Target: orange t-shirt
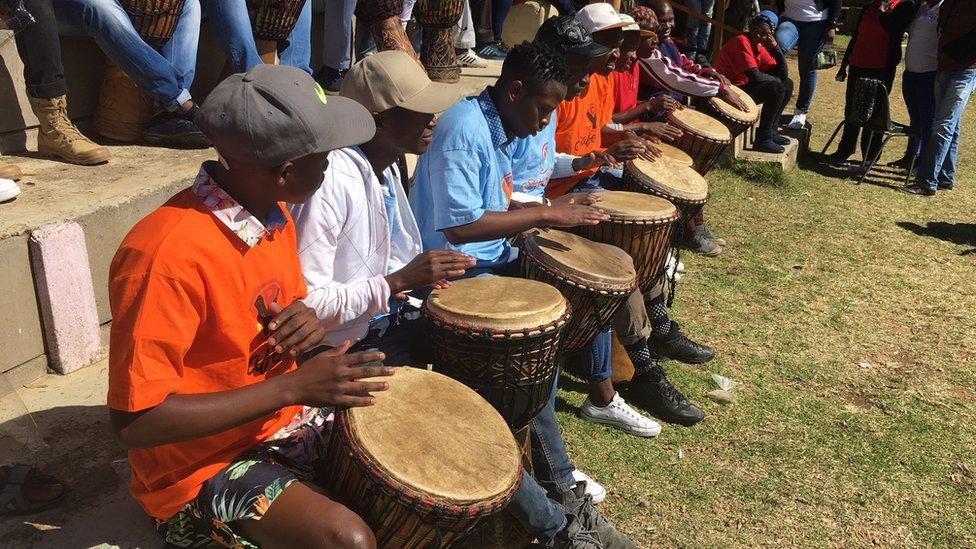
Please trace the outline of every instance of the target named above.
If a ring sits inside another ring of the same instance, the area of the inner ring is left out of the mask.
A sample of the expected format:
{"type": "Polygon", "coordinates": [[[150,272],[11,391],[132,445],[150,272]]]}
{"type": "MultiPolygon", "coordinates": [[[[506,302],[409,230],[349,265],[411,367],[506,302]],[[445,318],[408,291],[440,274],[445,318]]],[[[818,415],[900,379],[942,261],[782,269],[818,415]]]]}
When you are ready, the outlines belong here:
{"type": "MultiPolygon", "coordinates": [[[[594,73],[590,75],[589,84],[586,92],[570,101],[564,101],[556,108],[556,128],[555,139],[557,152],[578,156],[583,156],[602,147],[601,129],[612,120],[615,99],[613,77],[594,73]]],[[[569,177],[550,180],[546,188],[546,197],[555,198],[568,193],[578,182],[591,176],[598,169],[592,168],[569,177]]]]}
{"type": "MultiPolygon", "coordinates": [[[[270,230],[250,248],[206,207],[191,189],[185,189],[135,225],[123,241],[111,264],[109,288],[112,316],[109,370],[108,407],[132,413],[159,405],[169,394],[191,394],[225,391],[256,383],[296,368],[293,360],[268,351],[267,332],[260,313],[274,301],[283,307],[306,294],[297,252],[295,226],[284,208],[285,226],[270,230]]],[[[167,520],[197,495],[202,485],[248,448],[267,439],[287,424],[302,408],[297,405],[212,436],[128,452],[132,468],[131,492],[150,516],[167,520]]]]}

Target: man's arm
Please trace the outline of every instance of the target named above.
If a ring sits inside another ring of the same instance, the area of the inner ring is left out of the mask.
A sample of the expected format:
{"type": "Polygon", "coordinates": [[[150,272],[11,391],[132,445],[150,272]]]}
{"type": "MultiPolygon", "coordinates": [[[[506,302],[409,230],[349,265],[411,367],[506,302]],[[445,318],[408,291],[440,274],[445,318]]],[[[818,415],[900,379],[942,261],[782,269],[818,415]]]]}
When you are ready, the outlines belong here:
{"type": "Polygon", "coordinates": [[[443,231],[449,242],[456,245],[505,238],[536,227],[570,227],[582,225],[594,225],[609,218],[607,215],[588,205],[576,204],[558,204],[560,205],[514,209],[502,212],[486,211],[478,220],[464,225],[448,228],[443,231]]]}
{"type": "Polygon", "coordinates": [[[696,97],[713,97],[719,94],[720,88],[720,83],[717,79],[701,76],[687,71],[677,66],[668,58],[662,55],[660,51],[655,51],[652,55],[639,60],[643,80],[645,75],[650,82],[660,88],[680,94],[696,97]]]}

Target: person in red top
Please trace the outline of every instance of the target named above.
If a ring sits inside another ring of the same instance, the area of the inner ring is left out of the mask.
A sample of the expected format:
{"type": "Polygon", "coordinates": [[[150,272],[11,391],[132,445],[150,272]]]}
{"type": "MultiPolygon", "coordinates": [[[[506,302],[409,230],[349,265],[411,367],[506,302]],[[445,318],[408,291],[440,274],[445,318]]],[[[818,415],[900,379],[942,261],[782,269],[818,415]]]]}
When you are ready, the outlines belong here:
{"type": "MultiPolygon", "coordinates": [[[[651,117],[684,107],[669,95],[660,95],[649,100],[638,102],[641,67],[637,62],[642,44],[648,37],[653,37],[656,45],[656,35],[653,30],[642,29],[636,20],[623,28],[623,38],[613,74],[614,84],[614,109],[613,122],[626,124],[643,119],[646,116],[651,117]]],[[[667,126],[662,130],[674,136],[680,135],[675,127],[667,126]]],[[[623,16],[635,19],[630,15],[623,16]]]]}
{"type": "Polygon", "coordinates": [[[324,453],[323,430],[328,424],[323,406],[371,406],[371,392],[386,390],[387,382],[360,380],[394,373],[380,364],[382,353],[343,354],[349,346],[309,356],[325,334],[314,312],[299,301],[307,294],[297,252],[295,227],[282,203],[301,203],[312,197],[322,182],[330,150],[367,142],[376,130],[368,110],[351,100],[327,96],[308,74],[291,66],[259,65],[247,73],[232,75],[215,88],[194,120],[215,146],[221,161],[204,163],[194,183],[136,224],[121,243],[110,267],[111,332],[107,402],[115,435],[129,450],[132,494],[156,523],[160,534],[170,545],[193,546],[216,542],[226,546],[375,547],[373,535],[361,518],[315,485],[314,465],[324,453]]]}
{"type": "MultiPolygon", "coordinates": [[[[864,5],[838,72],[837,81],[847,80],[846,105],[847,118],[850,118],[854,102],[855,83],[861,78],[870,78],[882,81],[890,94],[896,71],[901,59],[903,37],[915,14],[917,6],[914,0],[872,0],[864,5]]],[[[836,151],[827,157],[829,163],[846,165],[847,159],[854,153],[860,131],[855,125],[847,124],[844,128],[841,140],[836,151]]],[[[881,145],[880,139],[873,139],[870,150],[867,149],[870,132],[864,132],[861,139],[862,165],[874,158],[881,145]]]]}
{"type": "Polygon", "coordinates": [[[713,66],[733,84],[740,87],[758,104],[763,104],[761,117],[753,149],[763,152],[781,153],[789,142],[788,138],[778,134],[777,124],[787,103],[792,96],[793,84],[788,75],[788,65],[775,40],[775,14],[764,12],[750,20],[747,33],[734,37],[723,45],[713,66]]]}

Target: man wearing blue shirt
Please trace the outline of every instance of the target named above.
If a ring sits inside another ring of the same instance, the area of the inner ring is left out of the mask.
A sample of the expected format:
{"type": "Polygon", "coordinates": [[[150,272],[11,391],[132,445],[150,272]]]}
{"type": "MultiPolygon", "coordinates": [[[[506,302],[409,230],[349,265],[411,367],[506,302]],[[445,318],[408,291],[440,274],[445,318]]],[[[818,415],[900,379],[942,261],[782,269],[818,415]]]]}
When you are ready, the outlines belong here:
{"type": "MultiPolygon", "coordinates": [[[[549,116],[565,97],[570,76],[563,59],[541,45],[523,44],[512,49],[506,57],[499,80],[478,96],[466,98],[444,113],[438,122],[431,145],[419,160],[410,199],[426,249],[447,248],[463,252],[477,259],[477,266],[466,274],[471,275],[509,272],[516,264],[517,251],[512,248],[506,237],[539,226],[567,227],[604,222],[609,217],[592,206],[572,200],[546,207],[509,207],[514,182],[511,155],[512,141],[540,132],[550,123],[549,116]]],[[[554,392],[547,405],[532,422],[533,456],[540,456],[534,470],[538,481],[523,474],[523,483],[508,510],[545,546],[630,548],[635,546],[595,511],[590,496],[585,494],[585,482],[577,483],[555,419],[554,392]]]]}

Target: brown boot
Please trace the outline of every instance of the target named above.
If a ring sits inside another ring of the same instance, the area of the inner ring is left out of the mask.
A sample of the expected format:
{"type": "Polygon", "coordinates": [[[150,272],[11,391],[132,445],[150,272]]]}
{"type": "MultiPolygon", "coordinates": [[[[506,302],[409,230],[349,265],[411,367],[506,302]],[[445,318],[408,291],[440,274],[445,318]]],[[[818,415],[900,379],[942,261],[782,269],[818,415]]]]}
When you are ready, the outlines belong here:
{"type": "Polygon", "coordinates": [[[32,108],[39,121],[38,150],[39,154],[60,158],[66,162],[83,165],[92,165],[107,162],[110,157],[109,149],[96,144],[83,135],[68,118],[66,95],[52,99],[41,99],[29,98],[32,108]]]}
{"type": "Polygon", "coordinates": [[[22,175],[21,169],[18,166],[4,162],[2,158],[0,158],[0,178],[9,179],[16,181],[20,179],[22,175]]]}

